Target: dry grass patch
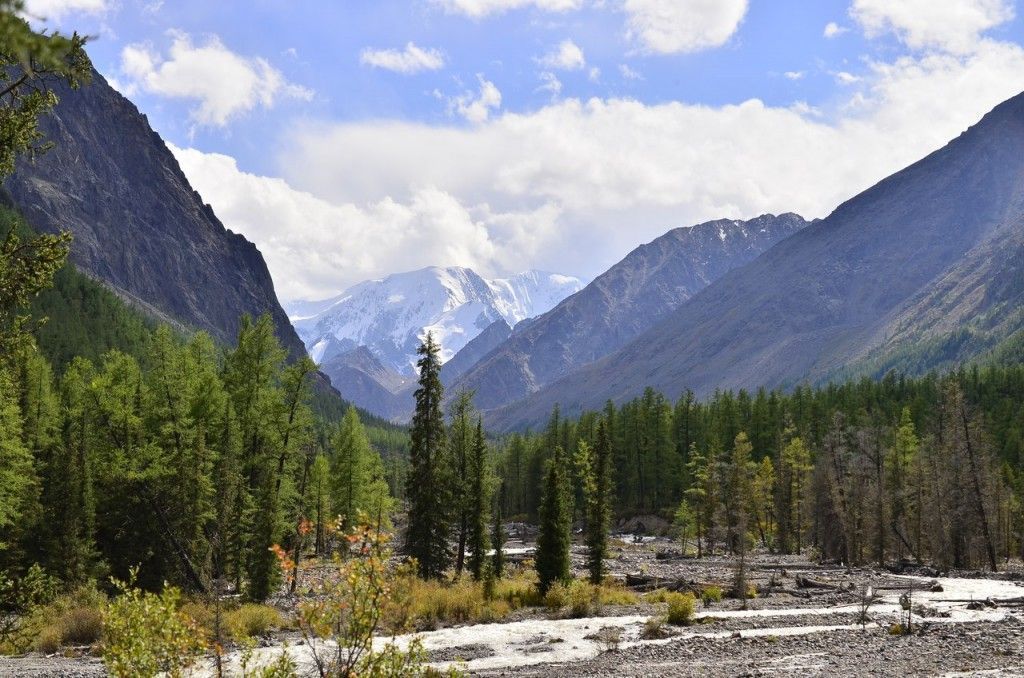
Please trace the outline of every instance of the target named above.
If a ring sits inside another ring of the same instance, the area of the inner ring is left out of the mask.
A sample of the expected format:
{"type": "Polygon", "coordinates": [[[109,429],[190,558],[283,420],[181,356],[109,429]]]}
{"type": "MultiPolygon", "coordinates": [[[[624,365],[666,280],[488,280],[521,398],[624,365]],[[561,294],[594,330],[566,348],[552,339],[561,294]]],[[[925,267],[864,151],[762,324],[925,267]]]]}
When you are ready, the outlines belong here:
{"type": "Polygon", "coordinates": [[[83,587],[71,593],[62,595],[33,613],[30,623],[36,630],[32,648],[46,654],[53,654],[63,648],[75,646],[90,646],[98,642],[102,635],[103,624],[102,609],[106,601],[105,596],[94,588],[83,587]]]}
{"type": "Polygon", "coordinates": [[[281,615],[275,608],[266,605],[254,604],[244,604],[237,608],[223,613],[223,624],[232,638],[239,641],[246,638],[265,637],[282,626],[283,622],[281,615]]]}
{"type": "MultiPolygon", "coordinates": [[[[409,617],[408,621],[420,628],[433,628],[439,625],[457,623],[484,623],[502,620],[515,610],[525,607],[541,604],[536,591],[536,580],[534,574],[520,571],[487,586],[482,582],[474,582],[467,577],[453,582],[439,581],[423,581],[411,576],[404,583],[408,593],[408,604],[403,611],[409,617]]],[[[393,626],[401,626],[402,619],[391,619],[393,626]]]]}

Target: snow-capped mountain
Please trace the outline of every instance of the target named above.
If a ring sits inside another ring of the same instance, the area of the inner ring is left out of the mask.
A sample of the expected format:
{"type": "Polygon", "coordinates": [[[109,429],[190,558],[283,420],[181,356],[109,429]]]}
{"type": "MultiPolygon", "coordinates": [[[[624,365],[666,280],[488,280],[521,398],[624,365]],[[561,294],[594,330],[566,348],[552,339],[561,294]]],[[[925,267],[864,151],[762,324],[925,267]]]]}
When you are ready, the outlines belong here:
{"type": "Polygon", "coordinates": [[[574,277],[537,271],[529,271],[502,279],[486,280],[467,267],[429,267],[421,270],[393,275],[356,284],[333,298],[320,301],[297,301],[286,305],[289,316],[313,359],[322,364],[359,346],[365,346],[386,367],[408,377],[415,374],[416,348],[428,331],[441,345],[441,361],[446,361],[497,319],[504,319],[510,326],[548,311],[561,301],[582,288],[582,282],[574,277]]]}

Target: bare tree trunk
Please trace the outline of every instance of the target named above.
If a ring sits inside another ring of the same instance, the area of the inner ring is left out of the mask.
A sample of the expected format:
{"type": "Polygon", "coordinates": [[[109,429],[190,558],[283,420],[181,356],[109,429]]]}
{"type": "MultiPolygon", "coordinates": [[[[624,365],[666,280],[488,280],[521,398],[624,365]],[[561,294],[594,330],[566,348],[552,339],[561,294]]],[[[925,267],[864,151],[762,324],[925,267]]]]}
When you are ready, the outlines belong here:
{"type": "Polygon", "coordinates": [[[961,402],[960,409],[960,415],[965,441],[966,452],[969,460],[975,508],[981,525],[986,546],[986,551],[992,571],[998,571],[998,566],[988,518],[984,504],[979,475],[980,471],[978,467],[974,447],[971,442],[970,429],[965,405],[961,402]]]}

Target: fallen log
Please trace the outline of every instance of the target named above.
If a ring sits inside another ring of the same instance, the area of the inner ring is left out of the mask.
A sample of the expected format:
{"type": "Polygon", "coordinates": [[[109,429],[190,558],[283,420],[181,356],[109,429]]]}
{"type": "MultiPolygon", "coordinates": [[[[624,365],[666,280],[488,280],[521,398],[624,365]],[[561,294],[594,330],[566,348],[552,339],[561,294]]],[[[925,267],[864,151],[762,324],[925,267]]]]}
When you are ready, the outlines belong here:
{"type": "Polygon", "coordinates": [[[831,590],[844,590],[842,586],[816,580],[813,580],[806,577],[797,577],[796,582],[798,587],[803,589],[812,588],[831,590]]]}

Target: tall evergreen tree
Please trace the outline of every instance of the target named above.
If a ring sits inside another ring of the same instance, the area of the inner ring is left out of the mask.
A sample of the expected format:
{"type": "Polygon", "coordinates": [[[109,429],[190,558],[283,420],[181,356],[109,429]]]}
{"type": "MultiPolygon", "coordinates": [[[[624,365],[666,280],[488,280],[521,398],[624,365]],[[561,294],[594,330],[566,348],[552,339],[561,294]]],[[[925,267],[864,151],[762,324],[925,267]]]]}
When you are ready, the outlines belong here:
{"type": "Polygon", "coordinates": [[[417,560],[419,575],[423,578],[441,578],[450,562],[452,554],[449,540],[451,529],[451,496],[450,465],[445,456],[445,427],[442,412],[443,388],[440,378],[439,347],[429,333],[418,350],[419,386],[415,392],[415,408],[411,431],[410,466],[406,492],[409,508],[409,523],[406,537],[405,552],[417,560]]]}
{"type": "Polygon", "coordinates": [[[492,486],[486,442],[483,430],[482,420],[478,419],[469,466],[470,509],[469,514],[468,545],[471,551],[468,568],[474,580],[478,581],[482,579],[486,562],[486,555],[490,545],[489,533],[492,486]]]}
{"type": "Polygon", "coordinates": [[[537,543],[535,566],[538,574],[540,593],[545,594],[557,582],[567,583],[570,578],[571,515],[569,507],[569,487],[565,456],[561,445],[556,445],[552,457],[548,462],[543,487],[543,495],[540,510],[540,531],[537,543]]]}
{"type": "Polygon", "coordinates": [[[587,564],[592,584],[601,584],[605,574],[604,561],[608,552],[608,533],[610,529],[612,485],[611,479],[612,465],[612,450],[606,422],[602,419],[598,425],[595,446],[593,451],[592,480],[588,485],[590,491],[587,501],[587,564]]]}
{"type": "Polygon", "coordinates": [[[494,552],[492,563],[492,572],[495,578],[500,579],[504,576],[505,564],[505,557],[504,548],[506,540],[506,535],[502,517],[502,513],[501,509],[504,491],[504,483],[502,483],[498,498],[496,502],[493,514],[492,541],[494,552]]]}
{"type": "MultiPolygon", "coordinates": [[[[448,455],[455,478],[464,481],[470,478],[472,457],[476,443],[472,419],[473,415],[472,391],[463,390],[457,394],[451,408],[451,424],[447,439],[448,455]]],[[[456,577],[461,576],[465,565],[465,555],[470,527],[475,507],[475,498],[466,482],[455,482],[451,488],[451,498],[455,511],[455,520],[457,532],[456,560],[455,565],[456,577]]]]}

